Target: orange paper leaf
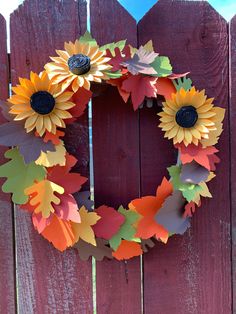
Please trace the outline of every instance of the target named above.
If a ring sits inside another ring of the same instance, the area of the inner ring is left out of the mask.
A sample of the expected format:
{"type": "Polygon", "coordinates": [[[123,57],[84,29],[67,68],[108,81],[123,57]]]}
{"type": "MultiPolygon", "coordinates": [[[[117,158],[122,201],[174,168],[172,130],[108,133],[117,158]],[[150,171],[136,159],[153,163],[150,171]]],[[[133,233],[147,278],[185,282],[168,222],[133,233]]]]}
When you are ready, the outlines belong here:
{"type": "Polygon", "coordinates": [[[158,79],[155,85],[157,90],[157,94],[165,97],[165,99],[171,99],[171,97],[172,93],[176,93],[176,90],[172,81],[168,78],[158,78],[158,79]]]}
{"type": "Polygon", "coordinates": [[[114,257],[118,260],[124,260],[129,259],[133,257],[142,255],[143,253],[142,249],[140,244],[132,241],[122,240],[121,243],[116,251],[112,253],[113,257],[114,257]]]}

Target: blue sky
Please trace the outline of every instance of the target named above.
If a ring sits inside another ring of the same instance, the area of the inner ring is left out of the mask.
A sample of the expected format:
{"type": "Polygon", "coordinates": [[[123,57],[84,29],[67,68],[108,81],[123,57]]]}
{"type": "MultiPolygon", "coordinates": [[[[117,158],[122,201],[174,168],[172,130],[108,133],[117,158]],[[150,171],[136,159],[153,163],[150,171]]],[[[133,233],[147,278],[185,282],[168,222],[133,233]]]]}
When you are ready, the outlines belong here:
{"type": "MultiPolygon", "coordinates": [[[[157,0],[118,0],[134,17],[137,21],[140,20],[143,15],[155,4],[157,0]]],[[[236,12],[236,0],[209,0],[208,2],[220,12],[221,14],[226,20],[230,20],[236,12]]],[[[0,13],[4,15],[7,20],[9,19],[9,15],[13,10],[17,8],[18,4],[22,3],[24,1],[20,0],[10,0],[6,1],[4,0],[0,0],[0,13]]],[[[108,1],[110,0],[105,0],[108,1]]]]}

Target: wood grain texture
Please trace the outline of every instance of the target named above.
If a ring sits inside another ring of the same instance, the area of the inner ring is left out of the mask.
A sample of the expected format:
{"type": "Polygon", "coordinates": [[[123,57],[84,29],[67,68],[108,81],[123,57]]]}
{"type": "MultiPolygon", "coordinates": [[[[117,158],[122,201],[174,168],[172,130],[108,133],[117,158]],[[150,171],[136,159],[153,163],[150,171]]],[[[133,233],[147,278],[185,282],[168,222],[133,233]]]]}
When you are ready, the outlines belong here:
{"type": "MultiPolygon", "coordinates": [[[[10,196],[0,191],[0,262],[0,313],[8,313],[10,314],[15,313],[15,276],[14,251],[14,232],[13,228],[12,207],[10,196]]],[[[6,34],[6,24],[5,20],[1,14],[0,16],[0,30],[1,28],[0,37],[0,99],[5,100],[8,96],[8,64],[6,34]]],[[[0,146],[0,164],[6,162],[3,155],[6,149],[0,146]]],[[[4,123],[4,119],[0,113],[0,124],[4,123]]],[[[0,180],[1,185],[5,180],[0,180]]]]}
{"type": "MultiPolygon", "coordinates": [[[[102,204],[117,207],[122,203],[125,207],[131,199],[139,195],[139,145],[138,112],[134,113],[131,104],[125,104],[122,100],[115,88],[108,87],[101,96],[97,97],[93,100],[93,145],[94,167],[94,179],[95,203],[97,207],[102,204]]],[[[138,258],[126,263],[106,260],[101,263],[97,262],[96,272],[97,286],[97,313],[100,314],[110,313],[114,314],[119,313],[132,313],[139,314],[141,311],[141,291],[140,260],[138,258]]],[[[91,19],[91,27],[92,35],[95,37],[99,44],[103,44],[127,38],[128,42],[136,47],[136,23],[134,20],[116,0],[103,1],[101,0],[92,0],[90,5],[91,19]]]]}
{"type": "Polygon", "coordinates": [[[236,172],[236,135],[235,137],[236,131],[236,14],[232,20],[231,19],[229,30],[230,28],[230,128],[231,150],[231,210],[232,214],[231,215],[232,219],[231,221],[232,243],[232,287],[233,313],[236,313],[236,182],[235,178],[236,172]]]}
{"type": "MultiPolygon", "coordinates": [[[[19,313],[92,313],[93,306],[92,301],[91,261],[82,263],[74,250],[69,250],[63,253],[59,252],[33,230],[30,216],[24,212],[17,210],[16,215],[17,274],[18,298],[19,313]]],[[[86,2],[82,0],[76,1],[66,0],[62,1],[54,0],[26,0],[11,16],[11,71],[14,85],[18,76],[28,77],[31,70],[39,72],[43,69],[43,65],[49,60],[49,55],[55,55],[55,49],[63,49],[64,41],[74,40],[86,31],[86,2]]],[[[83,157],[77,167],[84,175],[88,175],[88,162],[89,158],[88,145],[88,121],[86,116],[69,128],[66,139],[69,151],[78,157],[80,156],[79,148],[84,146],[83,157]]]]}
{"type": "MultiPolygon", "coordinates": [[[[192,221],[192,228],[182,237],[176,236],[170,239],[167,246],[160,244],[144,256],[144,311],[149,314],[164,313],[196,314],[203,313],[231,313],[231,266],[230,255],[231,251],[230,232],[230,204],[229,181],[229,141],[228,112],[226,112],[224,131],[218,146],[222,162],[217,168],[217,177],[209,186],[214,198],[208,201],[204,200],[201,207],[197,212],[192,221]]],[[[206,1],[183,1],[161,0],[143,17],[138,26],[139,44],[143,44],[152,38],[156,50],[162,55],[168,55],[173,63],[175,72],[182,72],[191,71],[191,78],[199,90],[205,88],[209,97],[216,97],[215,104],[228,109],[228,36],[227,23],[206,1]]],[[[159,121],[154,118],[155,108],[152,113],[147,110],[141,111],[140,115],[142,190],[143,194],[153,193],[164,173],[164,168],[174,162],[173,147],[168,143],[163,142],[160,131],[154,129],[159,121]]]]}

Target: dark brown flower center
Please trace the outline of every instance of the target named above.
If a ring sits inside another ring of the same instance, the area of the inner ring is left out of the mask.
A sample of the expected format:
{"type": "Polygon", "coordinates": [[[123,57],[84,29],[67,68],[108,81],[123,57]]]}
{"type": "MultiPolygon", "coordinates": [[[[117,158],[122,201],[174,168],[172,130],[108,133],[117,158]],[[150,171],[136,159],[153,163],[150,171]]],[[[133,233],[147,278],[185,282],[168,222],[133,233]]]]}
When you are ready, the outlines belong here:
{"type": "Polygon", "coordinates": [[[38,91],[31,96],[30,100],[31,108],[36,112],[42,115],[44,115],[48,114],[53,111],[55,104],[55,100],[53,96],[49,93],[45,91],[38,91]]]}
{"type": "Polygon", "coordinates": [[[196,123],[198,119],[198,114],[195,107],[188,105],[189,106],[184,106],[178,110],[178,111],[175,118],[178,125],[184,128],[189,128],[193,127],[196,123]]]}
{"type": "Polygon", "coordinates": [[[71,56],[68,61],[69,70],[74,74],[77,75],[81,75],[86,73],[89,72],[91,66],[90,65],[90,59],[88,56],[81,54],[78,54],[71,56]]]}

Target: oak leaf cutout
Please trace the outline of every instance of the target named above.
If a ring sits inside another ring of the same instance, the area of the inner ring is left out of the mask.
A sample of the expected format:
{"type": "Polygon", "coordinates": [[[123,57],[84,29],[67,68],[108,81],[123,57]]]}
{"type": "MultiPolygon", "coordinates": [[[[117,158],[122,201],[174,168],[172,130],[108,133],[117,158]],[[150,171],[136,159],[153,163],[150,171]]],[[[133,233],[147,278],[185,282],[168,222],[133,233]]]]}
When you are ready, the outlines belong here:
{"type": "Polygon", "coordinates": [[[102,261],[105,257],[109,259],[112,259],[112,250],[108,245],[107,247],[108,241],[97,237],[96,242],[96,246],[95,246],[80,239],[74,246],[75,249],[77,249],[79,255],[82,261],[87,261],[90,257],[94,257],[97,261],[102,261]]]}

